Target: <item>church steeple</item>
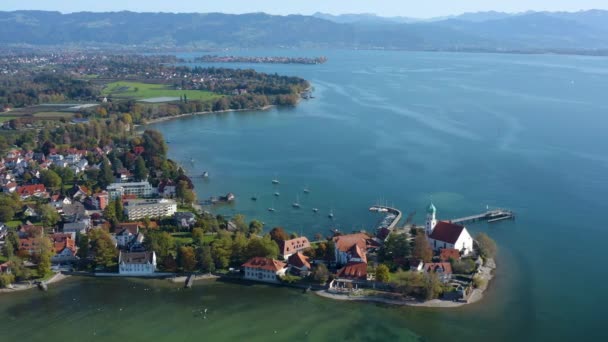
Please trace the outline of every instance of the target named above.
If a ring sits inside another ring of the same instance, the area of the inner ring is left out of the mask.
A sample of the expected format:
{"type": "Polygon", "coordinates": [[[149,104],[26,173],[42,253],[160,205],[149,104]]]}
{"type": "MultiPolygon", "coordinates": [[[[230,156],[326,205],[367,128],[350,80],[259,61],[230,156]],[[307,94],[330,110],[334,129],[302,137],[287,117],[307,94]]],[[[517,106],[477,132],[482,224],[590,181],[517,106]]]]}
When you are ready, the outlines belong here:
{"type": "Polygon", "coordinates": [[[428,206],[426,212],[427,212],[427,216],[426,220],[425,229],[426,234],[429,235],[431,234],[437,222],[436,219],[436,208],[433,204],[432,201],[428,206]]]}

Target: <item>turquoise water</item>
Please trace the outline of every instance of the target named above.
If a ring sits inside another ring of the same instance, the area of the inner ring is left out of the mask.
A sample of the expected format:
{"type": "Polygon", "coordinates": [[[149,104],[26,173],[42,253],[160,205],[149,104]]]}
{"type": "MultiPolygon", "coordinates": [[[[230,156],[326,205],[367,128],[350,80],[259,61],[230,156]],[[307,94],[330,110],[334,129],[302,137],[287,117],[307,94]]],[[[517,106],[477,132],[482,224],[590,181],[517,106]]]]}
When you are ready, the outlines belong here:
{"type": "Polygon", "coordinates": [[[150,285],[151,291],[130,289],[132,282],[112,280],[69,281],[46,294],[36,292],[0,297],[0,318],[0,328],[11,337],[27,337],[24,322],[31,321],[45,330],[46,341],[68,336],[57,329],[73,329],[100,340],[134,336],[135,341],[151,335],[160,340],[190,340],[202,335],[212,340],[240,339],[263,340],[410,340],[416,338],[432,340],[569,340],[602,336],[603,306],[608,300],[603,284],[608,280],[602,249],[608,234],[602,224],[605,195],[608,191],[607,119],[608,59],[584,57],[349,51],[292,51],[292,55],[328,55],[329,63],[317,66],[287,65],[252,65],[256,70],[301,76],[313,82],[315,99],[302,102],[297,108],[200,116],[154,124],[169,139],[170,156],[186,165],[192,174],[210,171],[210,180],[195,179],[199,199],[232,191],[238,196],[235,204],[212,209],[226,215],[240,213],[263,220],[268,228],[278,225],[309,236],[336,227],[343,230],[371,229],[379,218],[366,211],[369,206],[378,202],[390,203],[408,213],[417,212],[413,219],[422,223],[424,207],[432,197],[440,218],[446,219],[480,212],[488,206],[509,208],[517,212],[516,222],[470,225],[471,232],[486,231],[500,246],[497,275],[483,302],[460,309],[395,308],[372,304],[333,302],[295,291],[262,286],[245,287],[225,284],[199,286],[190,292],[180,291],[161,282],[150,285]],[[191,309],[207,304],[216,314],[204,321],[192,315],[191,309]],[[125,322],[119,307],[131,302],[138,308],[131,321],[125,322]],[[93,329],[104,324],[120,324],[120,330],[105,329],[93,337],[93,329]],[[94,305],[107,306],[112,314],[96,314],[94,305]],[[72,298],[89,306],[61,306],[72,298]],[[298,196],[302,209],[290,208],[298,196]],[[275,176],[282,182],[276,187],[270,183],[275,176]],[[307,195],[301,191],[306,185],[312,191],[307,195]],[[332,209],[336,219],[326,218],[332,209]],[[255,194],[258,202],[248,199],[255,194]]]}

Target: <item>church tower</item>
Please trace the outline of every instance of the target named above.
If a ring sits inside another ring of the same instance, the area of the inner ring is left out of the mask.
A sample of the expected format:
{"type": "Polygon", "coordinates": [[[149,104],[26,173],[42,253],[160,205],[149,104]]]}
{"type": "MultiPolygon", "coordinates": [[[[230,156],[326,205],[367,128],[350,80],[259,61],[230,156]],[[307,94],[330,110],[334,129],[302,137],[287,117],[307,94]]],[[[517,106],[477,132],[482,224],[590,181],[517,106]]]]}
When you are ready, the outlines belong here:
{"type": "Polygon", "coordinates": [[[431,234],[437,222],[436,219],[436,209],[432,202],[430,203],[427,208],[426,213],[427,211],[427,216],[426,220],[425,229],[426,234],[429,235],[431,234]]]}

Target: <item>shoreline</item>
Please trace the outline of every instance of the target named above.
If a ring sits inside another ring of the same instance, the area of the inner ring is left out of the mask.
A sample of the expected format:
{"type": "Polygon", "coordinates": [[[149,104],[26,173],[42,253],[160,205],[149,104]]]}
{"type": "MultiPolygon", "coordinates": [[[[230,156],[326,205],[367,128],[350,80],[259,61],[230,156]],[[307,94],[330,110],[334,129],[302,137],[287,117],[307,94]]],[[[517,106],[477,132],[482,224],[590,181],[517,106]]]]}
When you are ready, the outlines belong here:
{"type": "Polygon", "coordinates": [[[422,301],[414,299],[392,299],[379,296],[361,296],[346,294],[338,294],[329,292],[327,289],[313,292],[318,296],[330,299],[344,301],[351,301],[372,302],[400,306],[422,307],[433,308],[455,308],[480,302],[484,297],[484,292],[488,289],[490,282],[494,277],[493,272],[497,267],[493,259],[488,259],[484,265],[480,267],[477,275],[486,282],[479,288],[473,289],[466,302],[451,301],[439,299],[434,299],[426,301],[422,301]]]}
{"type": "MultiPolygon", "coordinates": [[[[37,281],[33,280],[28,284],[10,284],[13,287],[0,289],[0,293],[10,293],[28,290],[33,289],[39,287],[34,283],[37,281]]],[[[48,280],[43,282],[47,284],[47,285],[60,282],[65,279],[71,276],[64,274],[60,272],[54,275],[48,280]]]]}
{"type": "Polygon", "coordinates": [[[178,115],[162,117],[153,119],[141,124],[135,125],[133,126],[135,127],[158,123],[186,117],[202,115],[214,114],[221,113],[240,112],[249,111],[267,111],[277,106],[275,105],[268,105],[260,108],[242,109],[233,109],[218,111],[213,111],[195,112],[179,114],[178,115]]]}

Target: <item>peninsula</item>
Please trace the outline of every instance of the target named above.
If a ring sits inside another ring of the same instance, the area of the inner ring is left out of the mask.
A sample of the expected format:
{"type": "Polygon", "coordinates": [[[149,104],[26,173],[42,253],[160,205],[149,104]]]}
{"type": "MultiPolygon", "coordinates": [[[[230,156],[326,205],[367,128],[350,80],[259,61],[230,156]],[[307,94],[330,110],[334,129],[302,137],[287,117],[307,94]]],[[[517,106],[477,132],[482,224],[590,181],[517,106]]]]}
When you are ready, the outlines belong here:
{"type": "Polygon", "coordinates": [[[310,65],[319,64],[323,64],[327,62],[327,57],[317,57],[313,58],[305,57],[289,57],[271,56],[261,57],[239,56],[229,56],[207,55],[194,58],[194,62],[215,63],[250,63],[273,64],[305,64],[310,65]]]}

